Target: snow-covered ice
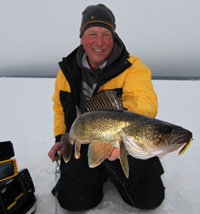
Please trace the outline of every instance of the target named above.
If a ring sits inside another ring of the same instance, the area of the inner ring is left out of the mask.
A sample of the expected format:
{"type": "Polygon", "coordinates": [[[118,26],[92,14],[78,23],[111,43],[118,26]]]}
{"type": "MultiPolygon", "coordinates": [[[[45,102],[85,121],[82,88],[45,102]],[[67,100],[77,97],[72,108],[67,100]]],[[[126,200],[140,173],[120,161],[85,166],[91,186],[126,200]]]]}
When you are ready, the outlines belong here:
{"type": "MultiPolygon", "coordinates": [[[[53,119],[52,100],[55,79],[45,78],[0,78],[0,141],[5,141],[10,140],[13,144],[19,170],[24,168],[28,168],[34,182],[36,191],[35,194],[37,198],[37,207],[36,214],[54,214],[55,206],[55,199],[50,193],[55,184],[55,163],[51,162],[47,155],[48,151],[54,143],[53,130],[53,119]]],[[[149,211],[140,210],[132,207],[123,202],[118,193],[110,182],[107,182],[104,187],[104,197],[102,201],[96,208],[82,213],[87,214],[126,214],[130,213],[137,214],[198,214],[200,209],[200,154],[200,143],[199,126],[200,116],[199,112],[200,108],[200,81],[184,81],[154,80],[153,83],[158,96],[159,111],[157,118],[182,126],[193,132],[193,140],[190,147],[182,156],[178,156],[178,151],[172,153],[167,155],[161,159],[165,172],[163,179],[166,190],[166,198],[162,205],[155,210],[149,211]]],[[[69,213],[59,208],[59,214],[69,213]]]]}

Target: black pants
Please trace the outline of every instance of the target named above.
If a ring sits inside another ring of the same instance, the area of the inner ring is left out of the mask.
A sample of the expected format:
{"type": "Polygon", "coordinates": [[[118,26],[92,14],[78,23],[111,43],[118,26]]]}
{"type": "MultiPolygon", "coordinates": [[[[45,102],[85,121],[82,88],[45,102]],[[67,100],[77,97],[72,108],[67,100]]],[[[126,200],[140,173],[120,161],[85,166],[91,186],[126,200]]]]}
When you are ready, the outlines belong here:
{"type": "Polygon", "coordinates": [[[70,211],[81,211],[93,208],[99,204],[103,197],[103,184],[106,180],[109,177],[125,202],[132,206],[143,209],[153,209],[159,206],[162,202],[164,198],[164,187],[160,176],[164,173],[161,163],[157,157],[146,160],[141,160],[128,156],[129,166],[129,179],[126,178],[122,170],[119,160],[113,161],[106,160],[99,166],[92,169],[88,167],[87,152],[87,147],[85,144],[81,149],[81,158],[77,160],[72,156],[70,160],[67,164],[62,161],[61,170],[61,176],[53,192],[57,192],[57,197],[61,207],[70,211]]]}

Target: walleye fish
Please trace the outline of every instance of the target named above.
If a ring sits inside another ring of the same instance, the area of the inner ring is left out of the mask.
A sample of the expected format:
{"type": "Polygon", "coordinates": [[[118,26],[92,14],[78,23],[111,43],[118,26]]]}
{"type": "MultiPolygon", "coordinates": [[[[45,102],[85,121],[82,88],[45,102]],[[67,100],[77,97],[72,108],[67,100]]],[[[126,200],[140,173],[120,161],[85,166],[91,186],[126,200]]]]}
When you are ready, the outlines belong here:
{"type": "Polygon", "coordinates": [[[128,179],[129,175],[129,168],[128,164],[127,153],[136,158],[145,160],[158,155],[160,157],[166,154],[174,151],[185,145],[187,147],[192,138],[192,133],[189,131],[179,126],[163,121],[128,111],[125,111],[121,101],[113,90],[106,90],[98,93],[95,97],[90,100],[86,106],[88,112],[84,113],[75,120],[71,127],[69,134],[62,135],[61,141],[63,144],[63,157],[66,163],[70,160],[73,146],[75,143],[75,157],[78,158],[82,144],[89,144],[88,151],[88,161],[91,168],[95,167],[102,163],[111,153],[116,146],[120,151],[120,162],[125,175],[128,179]]]}

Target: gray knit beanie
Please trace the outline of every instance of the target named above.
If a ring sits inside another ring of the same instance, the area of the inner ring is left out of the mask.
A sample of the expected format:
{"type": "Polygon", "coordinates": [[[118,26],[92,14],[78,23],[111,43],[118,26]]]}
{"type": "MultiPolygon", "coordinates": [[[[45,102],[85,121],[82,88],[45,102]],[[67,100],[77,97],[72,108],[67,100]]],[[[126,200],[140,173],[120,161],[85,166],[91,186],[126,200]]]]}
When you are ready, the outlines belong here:
{"type": "Polygon", "coordinates": [[[103,4],[99,4],[97,5],[93,5],[89,6],[83,11],[82,16],[82,21],[80,31],[80,37],[81,37],[86,29],[93,26],[97,26],[104,27],[111,31],[114,35],[114,32],[116,27],[115,22],[115,18],[111,10],[104,5],[103,4]]]}

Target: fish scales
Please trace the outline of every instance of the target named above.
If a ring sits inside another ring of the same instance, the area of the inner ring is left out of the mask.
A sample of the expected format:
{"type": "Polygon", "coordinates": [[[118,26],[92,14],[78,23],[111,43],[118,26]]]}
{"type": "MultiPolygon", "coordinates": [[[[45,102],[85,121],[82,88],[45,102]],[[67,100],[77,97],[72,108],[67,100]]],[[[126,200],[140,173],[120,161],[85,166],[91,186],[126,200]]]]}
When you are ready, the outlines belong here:
{"type": "Polygon", "coordinates": [[[90,112],[86,114],[84,114],[78,118],[75,124],[72,128],[70,132],[72,138],[75,138],[82,143],[87,142],[85,143],[90,142],[95,140],[98,141],[98,140],[113,145],[115,145],[115,147],[119,147],[119,145],[115,142],[121,129],[131,124],[129,120],[128,119],[128,115],[124,114],[123,117],[123,121],[121,117],[122,115],[120,111],[117,115],[116,112],[110,112],[102,111],[104,112],[98,111],[94,111],[96,112],[90,112]]]}
{"type": "Polygon", "coordinates": [[[110,90],[101,92],[91,99],[86,107],[90,111],[83,114],[75,120],[71,127],[69,134],[64,134],[61,139],[63,146],[63,156],[66,163],[70,160],[72,149],[72,147],[75,143],[75,157],[78,158],[81,147],[81,144],[89,144],[88,153],[88,161],[90,167],[95,167],[102,163],[111,153],[116,146],[120,151],[120,162],[125,175],[127,178],[129,175],[129,171],[127,153],[136,158],[144,160],[156,156],[160,157],[176,150],[183,146],[187,148],[192,138],[192,133],[188,130],[176,125],[164,121],[127,111],[124,110],[121,101],[117,96],[115,92],[110,90]],[[109,112],[108,108],[111,108],[109,112]]]}

